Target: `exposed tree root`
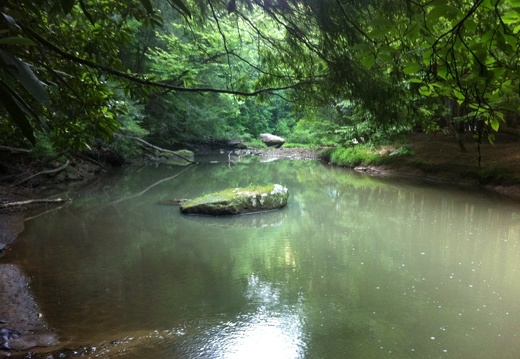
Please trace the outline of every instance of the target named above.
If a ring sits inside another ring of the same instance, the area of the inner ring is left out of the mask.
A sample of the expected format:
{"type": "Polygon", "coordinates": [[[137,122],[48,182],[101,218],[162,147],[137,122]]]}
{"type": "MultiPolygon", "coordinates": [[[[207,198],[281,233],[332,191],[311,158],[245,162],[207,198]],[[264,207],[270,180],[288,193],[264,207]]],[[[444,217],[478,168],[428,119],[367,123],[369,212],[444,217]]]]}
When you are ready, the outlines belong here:
{"type": "Polygon", "coordinates": [[[81,154],[76,154],[76,156],[80,158],[90,162],[98,166],[102,169],[106,171],[107,169],[103,164],[96,160],[89,157],[85,156],[81,154]]]}
{"type": "Polygon", "coordinates": [[[65,164],[55,169],[41,171],[22,180],[16,183],[11,185],[11,187],[17,186],[21,184],[30,180],[31,179],[40,175],[57,173],[62,171],[66,168],[67,168],[70,163],[70,162],[68,159],[65,164]]]}
{"type": "Polygon", "coordinates": [[[23,148],[19,148],[4,146],[0,146],[0,151],[13,153],[14,154],[28,154],[32,152],[32,150],[23,148]]]}

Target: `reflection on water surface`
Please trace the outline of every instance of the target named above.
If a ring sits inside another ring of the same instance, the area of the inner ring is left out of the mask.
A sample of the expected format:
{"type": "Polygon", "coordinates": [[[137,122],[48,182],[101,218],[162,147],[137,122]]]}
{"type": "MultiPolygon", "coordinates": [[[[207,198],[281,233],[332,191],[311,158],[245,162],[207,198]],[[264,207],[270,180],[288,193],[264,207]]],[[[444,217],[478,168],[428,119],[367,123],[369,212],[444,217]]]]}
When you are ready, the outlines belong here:
{"type": "Polygon", "coordinates": [[[519,247],[520,207],[485,195],[370,178],[311,161],[277,161],[263,164],[253,159],[230,166],[226,163],[205,163],[186,169],[159,167],[131,168],[110,177],[87,192],[75,194],[72,205],[27,222],[25,232],[3,261],[18,263],[33,278],[32,289],[48,321],[66,341],[95,346],[100,357],[213,358],[517,358],[520,354],[520,275],[519,247]],[[229,187],[243,187],[253,183],[279,183],[290,188],[289,206],[281,211],[236,217],[218,218],[180,215],[178,208],[158,204],[166,198],[189,198],[229,187]]]}

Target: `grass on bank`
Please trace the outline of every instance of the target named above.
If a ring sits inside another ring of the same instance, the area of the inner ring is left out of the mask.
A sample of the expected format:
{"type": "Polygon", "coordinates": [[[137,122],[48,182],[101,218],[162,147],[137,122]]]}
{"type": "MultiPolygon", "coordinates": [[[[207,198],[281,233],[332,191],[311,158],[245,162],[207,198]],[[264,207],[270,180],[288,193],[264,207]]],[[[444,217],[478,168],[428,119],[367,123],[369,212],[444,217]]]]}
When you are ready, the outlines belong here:
{"type": "Polygon", "coordinates": [[[325,154],[331,164],[339,166],[352,168],[358,166],[379,165],[391,162],[389,161],[389,155],[382,155],[370,147],[361,145],[350,147],[338,147],[333,149],[328,153],[325,154]]]}
{"type": "Polygon", "coordinates": [[[453,179],[454,174],[463,181],[474,181],[481,185],[516,185],[520,184],[520,174],[514,172],[507,168],[500,166],[492,166],[479,168],[449,164],[439,164],[430,162],[415,155],[414,151],[405,146],[399,148],[394,151],[388,151],[377,150],[371,146],[361,145],[350,147],[339,147],[333,148],[324,153],[324,157],[333,165],[351,168],[359,166],[377,166],[386,165],[391,168],[402,169],[406,167],[421,171],[427,179],[431,177],[441,180],[446,174],[450,174],[449,178],[453,179]]]}

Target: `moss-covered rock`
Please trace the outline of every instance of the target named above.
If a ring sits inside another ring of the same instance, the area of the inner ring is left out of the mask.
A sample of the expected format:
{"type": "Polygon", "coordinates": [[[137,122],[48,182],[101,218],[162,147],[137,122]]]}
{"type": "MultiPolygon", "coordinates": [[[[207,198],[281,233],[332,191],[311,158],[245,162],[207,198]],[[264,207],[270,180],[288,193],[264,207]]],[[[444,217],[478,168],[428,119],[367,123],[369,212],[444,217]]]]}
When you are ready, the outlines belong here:
{"type": "Polygon", "coordinates": [[[273,184],[264,186],[252,186],[245,188],[233,188],[210,194],[190,200],[182,205],[180,209],[182,213],[187,214],[226,215],[235,215],[253,212],[266,211],[282,208],[287,204],[289,194],[288,189],[278,184],[273,184]]]}

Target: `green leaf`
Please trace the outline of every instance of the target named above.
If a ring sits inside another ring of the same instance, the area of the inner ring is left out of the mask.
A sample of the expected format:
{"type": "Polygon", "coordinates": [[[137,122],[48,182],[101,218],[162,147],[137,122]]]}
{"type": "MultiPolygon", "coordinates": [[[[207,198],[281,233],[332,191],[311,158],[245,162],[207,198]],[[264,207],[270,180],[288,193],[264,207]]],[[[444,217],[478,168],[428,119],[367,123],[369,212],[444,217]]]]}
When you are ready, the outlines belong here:
{"type": "Polygon", "coordinates": [[[483,0],[481,6],[484,8],[490,9],[494,9],[494,5],[493,5],[491,0],[483,0]]]}
{"type": "Polygon", "coordinates": [[[19,37],[7,37],[5,38],[1,38],[0,41],[0,45],[9,45],[28,46],[37,46],[37,44],[33,41],[27,38],[19,37]]]}
{"type": "Polygon", "coordinates": [[[424,96],[430,96],[431,94],[431,90],[428,86],[424,85],[419,88],[419,93],[424,96]]]}
{"type": "Polygon", "coordinates": [[[481,36],[481,43],[486,43],[490,41],[493,37],[495,34],[495,30],[489,30],[481,36]]]}
{"type": "Polygon", "coordinates": [[[170,5],[171,6],[176,9],[183,14],[187,16],[191,16],[191,13],[187,6],[181,1],[183,0],[167,0],[170,5]]]}
{"type": "Polygon", "coordinates": [[[489,123],[492,129],[496,132],[498,131],[500,124],[498,120],[494,117],[489,121],[489,123]]]}
{"type": "Polygon", "coordinates": [[[50,98],[45,88],[37,77],[26,63],[13,56],[10,52],[0,49],[0,59],[8,66],[5,66],[14,78],[16,78],[29,93],[33,97],[43,105],[47,106],[50,105],[50,98]]]}
{"type": "Polygon", "coordinates": [[[371,39],[376,40],[380,39],[384,37],[389,34],[389,29],[380,28],[376,28],[371,31],[370,31],[368,35],[371,39]]]}
{"type": "Polygon", "coordinates": [[[60,3],[62,10],[67,14],[71,12],[76,0],[61,0],[60,3]]]}
{"type": "Polygon", "coordinates": [[[92,16],[85,5],[83,0],[79,0],[79,4],[82,11],[86,18],[88,19],[91,24],[95,24],[95,22],[92,16]]]}
{"type": "Polygon", "coordinates": [[[457,101],[459,105],[463,103],[465,100],[466,99],[464,94],[460,91],[456,89],[455,88],[453,92],[457,100],[457,101]]]}
{"type": "Polygon", "coordinates": [[[33,130],[32,126],[28,120],[23,110],[16,101],[13,97],[9,88],[3,81],[0,81],[0,103],[4,106],[13,122],[19,127],[25,137],[35,146],[36,141],[33,130]]]}
{"type": "Polygon", "coordinates": [[[472,19],[468,19],[464,22],[464,26],[469,33],[474,33],[476,30],[477,26],[476,22],[472,19]]]}
{"type": "Polygon", "coordinates": [[[364,67],[368,68],[366,69],[370,69],[374,66],[375,62],[375,58],[373,54],[368,54],[362,58],[361,61],[364,67]]]}
{"type": "Polygon", "coordinates": [[[404,73],[408,75],[417,73],[422,70],[422,66],[419,64],[410,64],[404,68],[403,71],[404,73]]]}
{"type": "Polygon", "coordinates": [[[429,27],[436,25],[441,17],[448,19],[453,19],[457,18],[460,14],[460,10],[456,7],[445,3],[445,0],[441,1],[437,1],[438,5],[434,5],[427,15],[426,19],[429,27]]]}
{"type": "Polygon", "coordinates": [[[19,29],[18,25],[16,23],[15,19],[13,17],[2,12],[1,14],[8,24],[10,28],[15,28],[19,29]]]}
{"type": "Polygon", "coordinates": [[[423,59],[423,63],[425,66],[429,66],[431,62],[432,61],[433,49],[429,48],[428,49],[424,51],[422,55],[423,59]]]}
{"type": "Polygon", "coordinates": [[[511,24],[520,22],[520,14],[513,10],[514,11],[508,11],[503,14],[501,18],[502,22],[505,24],[511,24]]]}
{"type": "Polygon", "coordinates": [[[448,72],[447,67],[443,65],[439,66],[438,65],[437,71],[437,75],[441,78],[445,80],[447,80],[448,72]]]}
{"type": "Polygon", "coordinates": [[[141,3],[146,10],[149,15],[152,15],[154,12],[153,6],[150,0],[140,0],[141,3]]]}

